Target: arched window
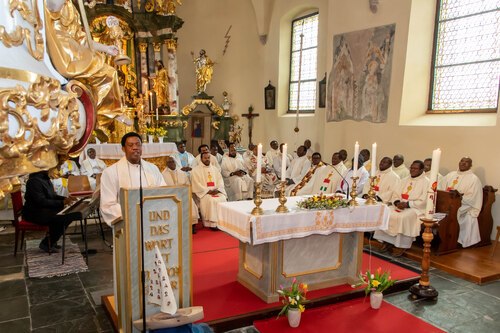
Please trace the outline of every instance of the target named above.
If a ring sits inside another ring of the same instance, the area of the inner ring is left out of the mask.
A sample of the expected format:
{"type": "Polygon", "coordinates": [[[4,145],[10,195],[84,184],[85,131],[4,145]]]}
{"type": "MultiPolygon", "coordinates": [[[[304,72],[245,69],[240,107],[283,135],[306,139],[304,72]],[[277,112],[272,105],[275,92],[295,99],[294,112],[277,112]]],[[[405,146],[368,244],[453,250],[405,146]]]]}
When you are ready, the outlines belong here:
{"type": "Polygon", "coordinates": [[[295,113],[299,104],[299,113],[314,113],[316,105],[317,54],[318,38],[318,22],[319,14],[317,12],[312,14],[294,19],[292,23],[290,61],[290,72],[288,102],[288,113],[295,113]],[[301,48],[301,35],[303,35],[302,42],[301,48]]]}
{"type": "Polygon", "coordinates": [[[447,112],[497,112],[500,76],[500,0],[439,0],[436,17],[434,52],[429,103],[429,109],[431,113],[447,112]]]}

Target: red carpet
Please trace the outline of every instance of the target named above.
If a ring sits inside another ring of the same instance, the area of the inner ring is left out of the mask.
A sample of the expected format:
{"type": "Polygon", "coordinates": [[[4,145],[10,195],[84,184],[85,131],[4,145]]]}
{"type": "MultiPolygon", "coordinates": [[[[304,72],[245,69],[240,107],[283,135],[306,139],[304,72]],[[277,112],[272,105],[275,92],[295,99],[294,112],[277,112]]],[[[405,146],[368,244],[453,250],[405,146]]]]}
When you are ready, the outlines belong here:
{"type": "MultiPolygon", "coordinates": [[[[235,239],[222,232],[214,232],[210,230],[202,229],[193,238],[193,306],[204,306],[205,322],[274,307],[280,303],[267,304],[243,286],[236,281],[238,268],[238,250],[235,239]]],[[[363,254],[363,269],[368,268],[370,264],[373,269],[380,267],[391,271],[393,278],[400,280],[418,276],[416,273],[367,254],[363,254]]],[[[351,291],[352,289],[348,284],[309,292],[308,299],[313,299],[325,296],[351,291]]]]}
{"type": "Polygon", "coordinates": [[[427,332],[425,333],[446,332],[408,313],[403,311],[385,301],[379,310],[373,310],[370,306],[369,299],[359,298],[345,302],[308,310],[302,313],[301,321],[299,327],[295,328],[290,328],[286,317],[274,318],[254,322],[255,327],[262,333],[274,333],[278,332],[283,333],[291,332],[310,333],[352,333],[361,332],[380,333],[395,332],[416,333],[427,332]]]}

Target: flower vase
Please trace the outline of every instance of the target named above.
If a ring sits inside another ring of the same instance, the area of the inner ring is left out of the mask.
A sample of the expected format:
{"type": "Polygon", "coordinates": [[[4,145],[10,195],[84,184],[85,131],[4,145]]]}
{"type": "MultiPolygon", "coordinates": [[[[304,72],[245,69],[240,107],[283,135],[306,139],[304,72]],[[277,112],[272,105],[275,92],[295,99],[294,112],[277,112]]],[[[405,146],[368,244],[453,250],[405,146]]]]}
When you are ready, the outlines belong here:
{"type": "Polygon", "coordinates": [[[152,135],[148,135],[148,143],[151,143],[149,144],[153,143],[154,136],[152,135]]]}
{"type": "Polygon", "coordinates": [[[379,309],[381,306],[383,298],[383,294],[382,292],[378,292],[372,291],[370,294],[370,304],[373,310],[374,309],[379,309]]]}
{"type": "Polygon", "coordinates": [[[161,143],[165,142],[163,140],[164,136],[159,136],[158,138],[158,142],[161,143]]]}
{"type": "Polygon", "coordinates": [[[301,318],[301,313],[299,309],[297,308],[289,308],[287,314],[287,316],[290,327],[295,328],[299,326],[301,318]]]}

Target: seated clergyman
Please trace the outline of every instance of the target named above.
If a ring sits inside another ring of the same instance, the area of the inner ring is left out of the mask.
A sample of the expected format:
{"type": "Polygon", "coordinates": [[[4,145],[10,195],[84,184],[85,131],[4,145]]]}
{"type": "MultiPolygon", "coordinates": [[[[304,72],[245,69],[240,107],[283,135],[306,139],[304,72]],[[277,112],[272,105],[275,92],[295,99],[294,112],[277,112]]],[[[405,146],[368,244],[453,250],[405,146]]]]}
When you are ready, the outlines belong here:
{"type": "Polygon", "coordinates": [[[292,196],[299,195],[303,195],[312,194],[313,186],[315,182],[317,177],[325,167],[325,165],[321,159],[321,154],[317,152],[312,154],[312,163],[308,171],[299,183],[295,185],[292,189],[290,193],[292,196]]]}
{"type": "Polygon", "coordinates": [[[229,146],[229,153],[223,157],[221,165],[221,171],[224,181],[229,201],[233,201],[245,199],[251,199],[253,195],[254,180],[249,176],[244,164],[242,156],[237,153],[235,145],[232,142],[229,146]]]}
{"type": "Polygon", "coordinates": [[[391,200],[393,203],[390,214],[388,229],[384,231],[379,230],[375,232],[374,238],[385,243],[382,250],[386,251],[394,247],[393,253],[396,257],[402,255],[406,249],[410,248],[413,241],[420,233],[421,223],[419,216],[424,213],[426,204],[427,192],[429,182],[424,173],[424,166],[422,161],[417,160],[412,163],[410,170],[410,176],[402,180],[400,188],[393,196],[391,200]]]}
{"type": "MultiPolygon", "coordinates": [[[[395,193],[399,190],[401,181],[398,175],[393,172],[392,167],[392,159],[389,157],[383,157],[379,164],[379,170],[376,172],[374,184],[374,190],[376,195],[376,199],[385,203],[389,203],[393,197],[395,193]]],[[[366,182],[363,192],[363,198],[367,198],[367,194],[371,187],[370,182],[366,182]]]]}

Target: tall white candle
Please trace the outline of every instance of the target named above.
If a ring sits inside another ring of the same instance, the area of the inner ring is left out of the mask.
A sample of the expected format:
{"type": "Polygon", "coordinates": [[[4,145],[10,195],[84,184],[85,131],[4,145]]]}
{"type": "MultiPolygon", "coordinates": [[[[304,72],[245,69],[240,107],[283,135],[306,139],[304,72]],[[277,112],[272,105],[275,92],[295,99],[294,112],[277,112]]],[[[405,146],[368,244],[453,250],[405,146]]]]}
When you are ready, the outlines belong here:
{"type": "Polygon", "coordinates": [[[358,142],[356,141],[354,148],[354,154],[353,171],[353,177],[355,177],[357,176],[358,164],[359,146],[358,142]]]}
{"type": "Polygon", "coordinates": [[[426,204],[425,219],[432,219],[435,211],[435,199],[437,186],[439,167],[441,154],[441,150],[439,149],[434,150],[432,156],[432,160],[429,186],[426,204]]]}
{"type": "Polygon", "coordinates": [[[372,145],[372,150],[371,154],[372,156],[371,167],[371,171],[370,175],[373,177],[375,176],[377,168],[377,157],[376,155],[377,145],[378,144],[374,143],[372,145]]]}
{"type": "Polygon", "coordinates": [[[285,144],[283,145],[282,158],[281,175],[281,179],[282,181],[286,180],[286,175],[287,149],[287,144],[285,144]]]}
{"type": "Polygon", "coordinates": [[[257,163],[256,170],[257,168],[256,178],[256,182],[259,183],[261,182],[261,178],[262,162],[262,145],[260,142],[257,147],[257,163]]]}

